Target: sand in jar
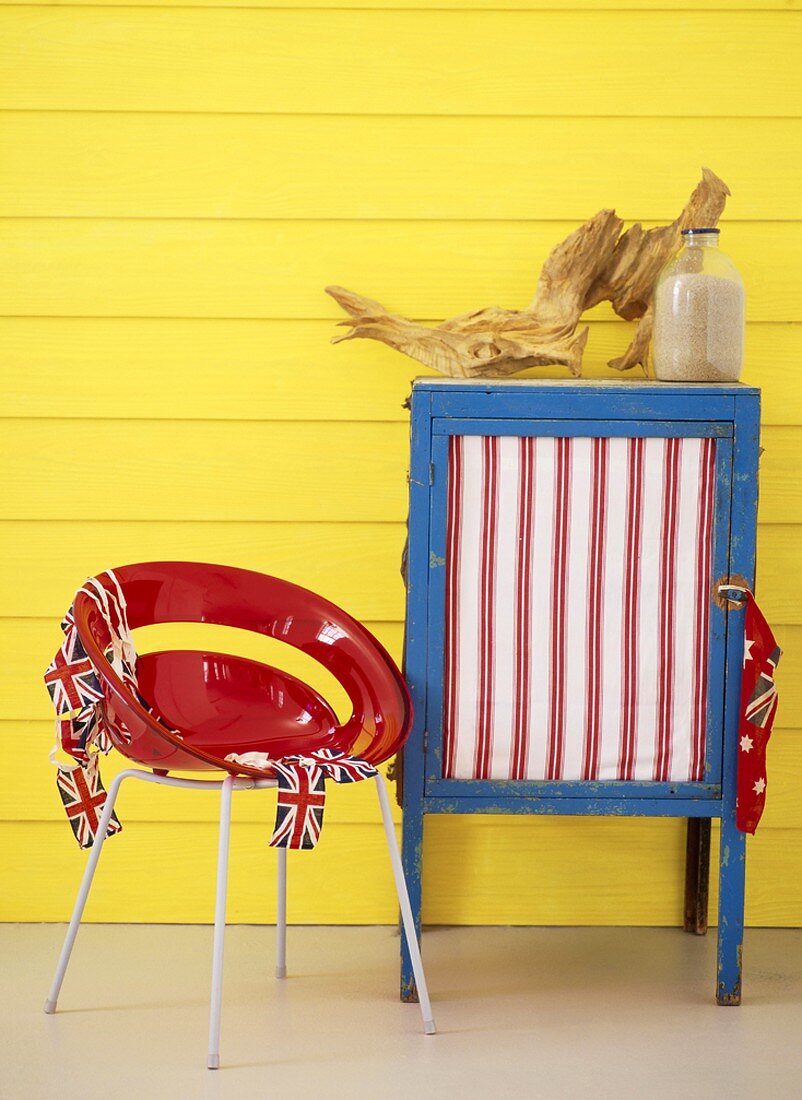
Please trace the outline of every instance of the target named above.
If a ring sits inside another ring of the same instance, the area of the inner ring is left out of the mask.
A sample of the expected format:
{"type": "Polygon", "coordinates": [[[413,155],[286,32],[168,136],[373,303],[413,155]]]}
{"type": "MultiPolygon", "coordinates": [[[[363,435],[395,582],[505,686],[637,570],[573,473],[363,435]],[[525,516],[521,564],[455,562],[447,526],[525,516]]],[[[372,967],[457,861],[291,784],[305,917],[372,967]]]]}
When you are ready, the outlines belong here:
{"type": "Polygon", "coordinates": [[[682,229],[683,247],[661,270],[655,290],[652,358],[655,376],[660,380],[677,382],[684,381],[731,382],[739,378],[743,360],[744,306],[743,283],[735,265],[718,247],[719,230],[716,226],[682,229]]]}

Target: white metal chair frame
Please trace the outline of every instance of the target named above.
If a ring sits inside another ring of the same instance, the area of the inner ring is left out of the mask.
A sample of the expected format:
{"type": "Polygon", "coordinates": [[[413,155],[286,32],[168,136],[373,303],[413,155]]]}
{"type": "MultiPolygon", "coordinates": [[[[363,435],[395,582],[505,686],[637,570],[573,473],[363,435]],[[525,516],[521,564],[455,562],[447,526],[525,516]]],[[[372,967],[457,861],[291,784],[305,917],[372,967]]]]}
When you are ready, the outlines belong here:
{"type": "MultiPolygon", "coordinates": [[[[230,775],[220,781],[197,780],[158,775],[137,769],[125,769],[113,779],[89,856],[53,981],[44,1009],[47,1014],[55,1013],[60,992],[117,796],[123,780],[133,778],[160,785],[197,790],[220,789],[221,796],[210,1016],[208,1069],[219,1069],[220,1034],[224,941],[226,911],[232,790],[262,789],[278,785],[274,779],[259,779],[230,775]]],[[[387,840],[405,936],[413,967],[425,1034],[435,1034],[435,1028],[412,912],[393,823],[389,799],[383,777],[377,774],[376,783],[384,828],[387,840]]],[[[276,978],[286,978],[286,933],[287,849],[278,848],[278,863],[276,935],[277,942],[276,978]]]]}

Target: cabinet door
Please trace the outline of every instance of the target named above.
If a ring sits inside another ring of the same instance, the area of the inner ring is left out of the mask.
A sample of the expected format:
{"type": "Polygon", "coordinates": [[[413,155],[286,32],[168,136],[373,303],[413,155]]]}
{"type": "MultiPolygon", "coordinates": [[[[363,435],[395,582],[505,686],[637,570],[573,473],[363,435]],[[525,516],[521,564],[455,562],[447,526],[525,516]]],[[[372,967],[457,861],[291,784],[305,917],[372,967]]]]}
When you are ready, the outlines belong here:
{"type": "Polygon", "coordinates": [[[435,419],[432,425],[427,725],[427,790],[435,794],[441,781],[504,781],[526,793],[533,787],[593,782],[595,794],[682,796],[696,785],[721,783],[726,617],[711,599],[713,579],[728,573],[732,448],[732,423],[460,420],[435,419]]]}

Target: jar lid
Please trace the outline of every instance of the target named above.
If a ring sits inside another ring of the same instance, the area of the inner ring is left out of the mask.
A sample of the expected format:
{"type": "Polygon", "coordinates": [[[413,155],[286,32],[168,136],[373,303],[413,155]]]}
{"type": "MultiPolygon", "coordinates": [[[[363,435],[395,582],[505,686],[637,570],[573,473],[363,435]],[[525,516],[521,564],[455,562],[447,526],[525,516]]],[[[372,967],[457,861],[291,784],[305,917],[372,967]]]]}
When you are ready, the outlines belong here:
{"type": "Polygon", "coordinates": [[[720,235],[720,229],[716,227],[695,227],[684,229],[680,232],[684,236],[690,236],[700,234],[711,234],[720,235]]]}

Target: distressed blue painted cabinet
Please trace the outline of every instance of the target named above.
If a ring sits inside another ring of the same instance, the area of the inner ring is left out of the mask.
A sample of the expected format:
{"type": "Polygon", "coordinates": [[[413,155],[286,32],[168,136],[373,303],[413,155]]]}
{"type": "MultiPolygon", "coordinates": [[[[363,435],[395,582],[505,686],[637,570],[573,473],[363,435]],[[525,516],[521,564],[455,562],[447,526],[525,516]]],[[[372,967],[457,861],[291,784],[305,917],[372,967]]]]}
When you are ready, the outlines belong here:
{"type": "MultiPolygon", "coordinates": [[[[689,819],[689,879],[705,880],[704,825],[721,818],[717,1001],[723,1005],[740,1002],[745,843],[735,824],[736,753],[744,612],[721,596],[718,586],[737,576],[753,584],[759,441],[759,391],[744,386],[637,383],[418,380],[412,393],[407,617],[404,666],[415,704],[415,726],[403,758],[403,861],[419,926],[425,814],[480,813],[678,816],[689,819]]],[[[413,1000],[416,992],[407,955],[402,958],[402,997],[413,1000]]],[[[706,915],[689,928],[702,931],[706,915]]]]}

